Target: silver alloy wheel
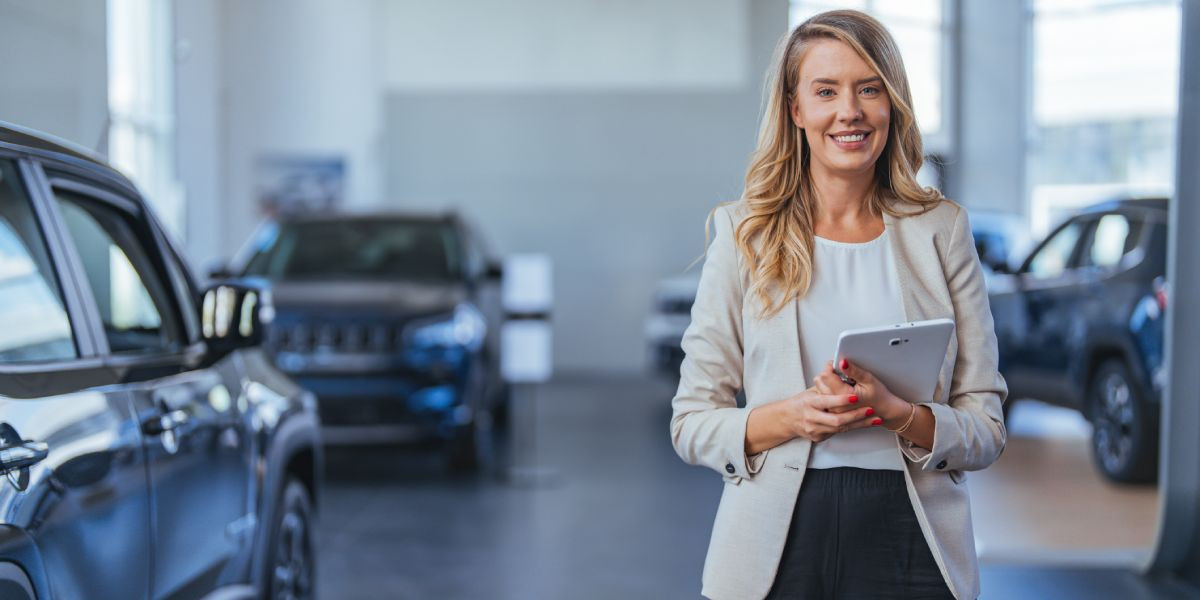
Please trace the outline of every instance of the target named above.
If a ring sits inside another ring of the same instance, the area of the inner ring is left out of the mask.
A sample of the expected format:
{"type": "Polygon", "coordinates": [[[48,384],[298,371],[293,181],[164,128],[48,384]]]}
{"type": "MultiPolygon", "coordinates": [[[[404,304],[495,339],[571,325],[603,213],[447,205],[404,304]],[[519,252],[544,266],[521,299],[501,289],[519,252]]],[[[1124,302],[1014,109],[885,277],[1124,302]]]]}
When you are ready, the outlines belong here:
{"type": "Polygon", "coordinates": [[[272,589],[276,600],[306,600],[312,598],[312,574],[313,562],[310,552],[309,527],[304,515],[295,505],[287,507],[288,512],[281,521],[276,540],[275,560],[272,589]]]}
{"type": "Polygon", "coordinates": [[[1114,372],[1108,374],[1101,383],[1099,390],[1100,394],[1095,423],[1095,449],[1106,470],[1110,473],[1121,472],[1128,464],[1133,452],[1135,416],[1134,400],[1128,381],[1119,373],[1114,372]]]}

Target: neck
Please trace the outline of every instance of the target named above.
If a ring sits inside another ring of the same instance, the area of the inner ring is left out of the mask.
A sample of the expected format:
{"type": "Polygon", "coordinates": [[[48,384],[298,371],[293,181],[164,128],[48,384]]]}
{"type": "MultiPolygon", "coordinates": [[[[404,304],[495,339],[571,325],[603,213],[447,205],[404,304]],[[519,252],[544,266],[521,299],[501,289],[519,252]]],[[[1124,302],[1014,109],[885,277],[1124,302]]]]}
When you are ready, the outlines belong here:
{"type": "Polygon", "coordinates": [[[844,225],[854,225],[875,219],[868,200],[874,188],[874,180],[873,171],[845,175],[826,172],[814,164],[810,170],[810,175],[816,195],[816,223],[844,225]]]}

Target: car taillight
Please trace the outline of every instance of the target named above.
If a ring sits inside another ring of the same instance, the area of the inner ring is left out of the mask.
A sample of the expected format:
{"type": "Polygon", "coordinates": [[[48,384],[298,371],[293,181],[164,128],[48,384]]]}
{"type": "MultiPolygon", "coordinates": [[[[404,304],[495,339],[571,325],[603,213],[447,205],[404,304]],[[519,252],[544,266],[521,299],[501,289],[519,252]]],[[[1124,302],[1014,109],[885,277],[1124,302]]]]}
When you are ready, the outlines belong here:
{"type": "Polygon", "coordinates": [[[1168,305],[1169,289],[1169,285],[1164,278],[1164,277],[1160,276],[1155,278],[1153,283],[1155,298],[1161,311],[1165,311],[1168,305]]]}

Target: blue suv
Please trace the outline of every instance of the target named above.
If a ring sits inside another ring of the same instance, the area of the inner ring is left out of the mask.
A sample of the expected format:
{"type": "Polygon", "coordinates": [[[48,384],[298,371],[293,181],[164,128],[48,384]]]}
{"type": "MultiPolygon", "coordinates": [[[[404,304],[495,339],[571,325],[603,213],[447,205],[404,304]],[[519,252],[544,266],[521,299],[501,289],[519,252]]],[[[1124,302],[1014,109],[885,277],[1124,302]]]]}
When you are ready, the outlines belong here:
{"type": "Polygon", "coordinates": [[[1086,208],[1057,227],[1023,262],[1015,273],[999,274],[991,280],[989,291],[1000,353],[1000,369],[1009,384],[1011,399],[1032,398],[1081,411],[1093,426],[1092,446],[1095,464],[1106,477],[1117,482],[1151,482],[1157,477],[1160,403],[1164,381],[1164,313],[1167,308],[1166,266],[1168,201],[1164,198],[1113,200],[1086,208]]]}

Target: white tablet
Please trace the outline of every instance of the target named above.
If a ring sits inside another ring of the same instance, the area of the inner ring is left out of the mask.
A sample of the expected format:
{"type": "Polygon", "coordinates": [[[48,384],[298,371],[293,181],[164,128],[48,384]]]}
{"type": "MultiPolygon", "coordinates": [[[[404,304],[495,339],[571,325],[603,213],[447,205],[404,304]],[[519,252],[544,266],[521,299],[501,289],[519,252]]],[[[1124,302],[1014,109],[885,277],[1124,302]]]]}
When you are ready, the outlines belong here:
{"type": "Polygon", "coordinates": [[[852,364],[873,374],[897,397],[915,403],[932,401],[938,378],[955,326],[953,320],[944,318],[845,331],[840,334],[834,361],[835,368],[839,363],[843,357],[852,364]]]}

